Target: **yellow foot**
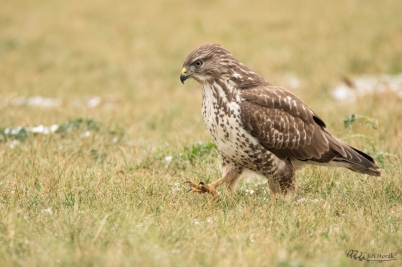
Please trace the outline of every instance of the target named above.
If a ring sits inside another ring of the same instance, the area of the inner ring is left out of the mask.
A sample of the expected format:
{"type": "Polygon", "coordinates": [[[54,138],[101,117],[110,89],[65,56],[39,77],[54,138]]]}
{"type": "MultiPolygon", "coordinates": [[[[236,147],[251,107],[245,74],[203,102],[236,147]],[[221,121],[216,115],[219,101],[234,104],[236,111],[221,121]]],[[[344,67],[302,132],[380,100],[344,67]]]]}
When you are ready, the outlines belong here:
{"type": "Polygon", "coordinates": [[[192,192],[201,194],[205,193],[209,193],[214,197],[212,198],[217,198],[216,184],[205,184],[204,182],[200,182],[197,184],[193,182],[189,181],[187,181],[183,183],[188,183],[191,188],[188,192],[192,191],[192,192]]]}

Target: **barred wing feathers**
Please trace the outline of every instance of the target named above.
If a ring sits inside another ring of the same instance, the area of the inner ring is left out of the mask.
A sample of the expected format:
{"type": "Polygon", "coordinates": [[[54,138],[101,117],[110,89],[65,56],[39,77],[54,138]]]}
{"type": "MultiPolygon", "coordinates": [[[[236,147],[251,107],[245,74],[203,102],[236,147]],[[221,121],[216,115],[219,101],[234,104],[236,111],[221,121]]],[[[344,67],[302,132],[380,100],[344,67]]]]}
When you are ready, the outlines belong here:
{"type": "Polygon", "coordinates": [[[349,146],[333,136],[326,131],[324,122],[301,100],[290,92],[284,89],[267,83],[259,86],[242,90],[240,95],[242,100],[240,104],[241,110],[241,118],[243,126],[248,132],[259,140],[264,146],[278,157],[282,159],[289,158],[293,160],[306,161],[314,162],[319,164],[339,166],[343,166],[357,172],[373,175],[381,175],[379,169],[376,165],[374,159],[362,152],[349,146]]]}

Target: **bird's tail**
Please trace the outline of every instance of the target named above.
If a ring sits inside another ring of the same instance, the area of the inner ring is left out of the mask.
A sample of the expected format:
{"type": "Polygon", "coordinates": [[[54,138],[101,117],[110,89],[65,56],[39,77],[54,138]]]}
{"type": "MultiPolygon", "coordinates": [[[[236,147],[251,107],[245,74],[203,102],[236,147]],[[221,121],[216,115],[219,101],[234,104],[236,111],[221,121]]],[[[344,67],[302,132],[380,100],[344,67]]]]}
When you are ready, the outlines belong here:
{"type": "Polygon", "coordinates": [[[381,176],[381,171],[373,158],[359,150],[358,150],[343,143],[343,147],[345,152],[346,152],[346,156],[339,155],[333,158],[332,162],[334,162],[355,172],[366,174],[373,176],[381,176]]]}
{"type": "Polygon", "coordinates": [[[381,171],[373,158],[365,153],[350,146],[325,131],[325,134],[329,143],[330,149],[325,153],[318,159],[313,158],[308,160],[311,164],[313,164],[325,166],[344,167],[358,173],[367,174],[373,176],[381,176],[381,171]]]}

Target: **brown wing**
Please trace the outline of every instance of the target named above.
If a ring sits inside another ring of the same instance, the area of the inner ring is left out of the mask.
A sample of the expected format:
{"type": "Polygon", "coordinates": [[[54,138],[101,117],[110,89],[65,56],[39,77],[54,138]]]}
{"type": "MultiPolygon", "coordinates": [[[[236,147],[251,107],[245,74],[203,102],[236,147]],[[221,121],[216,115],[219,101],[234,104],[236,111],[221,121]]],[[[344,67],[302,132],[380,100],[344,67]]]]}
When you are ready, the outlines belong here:
{"type": "Polygon", "coordinates": [[[328,162],[332,160],[336,155],[346,156],[342,143],[325,131],[325,123],[301,100],[287,90],[271,85],[263,85],[253,88],[242,90],[241,95],[242,100],[241,105],[241,118],[244,128],[260,141],[264,146],[280,158],[289,158],[301,160],[307,160],[312,159],[317,161],[328,162]]]}

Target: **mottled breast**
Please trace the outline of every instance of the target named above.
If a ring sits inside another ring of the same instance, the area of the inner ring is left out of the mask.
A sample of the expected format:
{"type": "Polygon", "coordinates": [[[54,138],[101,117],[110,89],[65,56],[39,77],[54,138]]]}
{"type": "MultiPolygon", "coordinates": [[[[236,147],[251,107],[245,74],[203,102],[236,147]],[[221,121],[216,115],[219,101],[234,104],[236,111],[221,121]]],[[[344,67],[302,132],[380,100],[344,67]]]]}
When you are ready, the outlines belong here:
{"type": "Polygon", "coordinates": [[[222,86],[216,83],[204,85],[203,92],[202,114],[207,127],[221,155],[226,158],[247,168],[254,169],[252,162],[252,152],[255,147],[260,147],[259,142],[246,131],[242,127],[240,115],[240,108],[239,103],[241,100],[236,89],[230,89],[229,86],[222,86]]]}

